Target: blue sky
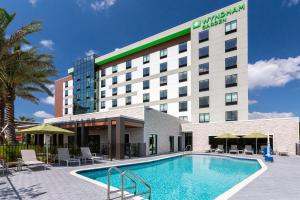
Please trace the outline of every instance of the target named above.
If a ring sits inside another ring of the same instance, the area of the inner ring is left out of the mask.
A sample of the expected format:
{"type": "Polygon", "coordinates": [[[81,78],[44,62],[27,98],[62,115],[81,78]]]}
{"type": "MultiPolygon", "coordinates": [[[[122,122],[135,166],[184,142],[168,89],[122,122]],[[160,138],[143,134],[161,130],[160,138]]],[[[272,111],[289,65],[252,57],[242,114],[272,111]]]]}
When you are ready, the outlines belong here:
{"type": "MultiPolygon", "coordinates": [[[[43,20],[43,31],[35,34],[29,38],[33,45],[41,47],[41,51],[50,53],[55,56],[55,65],[59,72],[59,77],[65,76],[67,69],[77,59],[84,56],[88,52],[95,52],[100,55],[157,33],[238,1],[236,0],[192,0],[186,1],[176,0],[53,0],[1,0],[0,6],[11,12],[17,12],[16,19],[8,31],[12,31],[33,20],[43,20]]],[[[300,39],[299,35],[300,31],[300,0],[249,0],[249,103],[250,118],[300,116],[300,39]]],[[[40,105],[34,105],[28,102],[18,99],[16,103],[16,116],[22,115],[33,116],[39,121],[53,114],[53,98],[38,94],[41,99],[40,105]]]]}

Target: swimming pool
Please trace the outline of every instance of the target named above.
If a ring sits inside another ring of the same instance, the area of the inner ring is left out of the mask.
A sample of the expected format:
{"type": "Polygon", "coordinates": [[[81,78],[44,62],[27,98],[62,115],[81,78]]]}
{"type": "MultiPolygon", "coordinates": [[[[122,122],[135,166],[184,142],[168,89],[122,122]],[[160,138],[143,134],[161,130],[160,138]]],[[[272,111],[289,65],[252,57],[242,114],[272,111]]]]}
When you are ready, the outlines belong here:
{"type": "MultiPolygon", "coordinates": [[[[130,169],[150,184],[152,191],[151,199],[156,200],[164,199],[165,200],[180,200],[184,199],[195,200],[207,200],[214,199],[254,173],[261,169],[261,165],[255,160],[235,159],[236,158],[202,155],[185,155],[156,161],[119,167],[122,171],[125,170],[130,169]]],[[[103,169],[99,169],[82,171],[76,172],[83,176],[107,184],[107,168],[103,169]]],[[[120,189],[121,181],[120,174],[112,173],[111,180],[111,185],[120,189]]],[[[143,185],[142,185],[138,185],[138,192],[147,190],[143,185]]],[[[125,180],[125,185],[129,186],[131,183],[125,180]]]]}

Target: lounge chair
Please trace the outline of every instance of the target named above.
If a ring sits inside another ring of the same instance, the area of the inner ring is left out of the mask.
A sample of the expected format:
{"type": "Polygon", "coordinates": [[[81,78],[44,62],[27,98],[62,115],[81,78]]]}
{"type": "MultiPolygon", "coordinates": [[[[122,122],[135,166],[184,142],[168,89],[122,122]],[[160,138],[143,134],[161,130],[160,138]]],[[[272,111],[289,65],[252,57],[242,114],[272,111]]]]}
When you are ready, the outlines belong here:
{"type": "Polygon", "coordinates": [[[23,164],[29,167],[30,166],[43,166],[45,170],[46,168],[46,166],[44,162],[37,160],[36,153],[34,150],[21,150],[22,161],[22,165],[23,164]]]}
{"type": "Polygon", "coordinates": [[[4,176],[6,169],[5,165],[4,160],[0,160],[0,169],[2,172],[4,176]]]}
{"type": "Polygon", "coordinates": [[[220,153],[224,153],[224,146],[222,145],[218,145],[217,150],[216,148],[215,152],[220,153]]]}
{"type": "Polygon", "coordinates": [[[59,148],[57,149],[58,153],[58,161],[60,166],[62,161],[66,162],[67,166],[69,166],[69,163],[78,163],[80,167],[80,159],[72,158],[70,156],[68,148],[59,148]]]}
{"type": "Polygon", "coordinates": [[[238,154],[239,152],[237,148],[237,145],[231,145],[231,147],[229,151],[230,154],[234,153],[232,154],[238,154]]]}
{"type": "Polygon", "coordinates": [[[283,156],[288,156],[289,154],[287,149],[282,150],[284,151],[280,150],[278,153],[278,155],[283,156]]]}
{"type": "Polygon", "coordinates": [[[87,160],[91,160],[94,165],[95,160],[96,161],[102,162],[99,160],[103,160],[103,158],[99,157],[97,157],[95,153],[91,153],[90,148],[86,147],[81,147],[81,152],[82,156],[81,158],[85,160],[85,164],[87,161],[87,160]]]}
{"type": "Polygon", "coordinates": [[[253,155],[254,153],[253,148],[252,150],[252,145],[245,145],[244,154],[249,154],[253,155]]]}

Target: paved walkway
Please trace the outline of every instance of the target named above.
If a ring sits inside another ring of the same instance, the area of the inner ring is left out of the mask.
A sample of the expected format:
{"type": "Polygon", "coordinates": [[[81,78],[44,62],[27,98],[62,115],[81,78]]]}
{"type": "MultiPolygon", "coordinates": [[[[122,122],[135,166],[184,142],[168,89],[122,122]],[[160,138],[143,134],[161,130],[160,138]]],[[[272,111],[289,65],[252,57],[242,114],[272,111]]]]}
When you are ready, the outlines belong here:
{"type": "MultiPolygon", "coordinates": [[[[70,199],[75,200],[79,199],[96,200],[105,200],[106,196],[106,191],[105,189],[71,175],[70,172],[77,169],[105,166],[112,164],[111,162],[99,164],[82,166],[78,167],[53,167],[49,170],[44,171],[44,170],[33,171],[27,170],[20,172],[14,172],[7,177],[0,177],[0,200],[5,199],[13,200],[14,199],[35,199],[42,200],[46,199],[65,200],[70,199]]],[[[292,200],[300,199],[300,172],[299,168],[300,164],[300,157],[275,157],[275,163],[267,164],[268,170],[239,192],[233,197],[230,199],[241,199],[245,200],[250,199],[262,199],[283,200],[287,199],[292,200]]],[[[114,164],[133,163],[139,161],[143,161],[176,155],[166,155],[121,161],[113,161],[114,164]]]]}

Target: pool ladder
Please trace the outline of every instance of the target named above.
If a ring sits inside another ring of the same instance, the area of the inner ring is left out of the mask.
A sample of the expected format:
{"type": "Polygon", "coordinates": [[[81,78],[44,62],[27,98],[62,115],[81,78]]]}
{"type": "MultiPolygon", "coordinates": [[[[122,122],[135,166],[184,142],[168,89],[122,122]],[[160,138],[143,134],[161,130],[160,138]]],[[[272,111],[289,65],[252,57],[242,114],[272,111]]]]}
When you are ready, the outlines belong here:
{"type": "Polygon", "coordinates": [[[183,153],[184,155],[186,151],[192,151],[192,146],[191,145],[187,145],[184,149],[183,153]]]}
{"type": "Polygon", "coordinates": [[[115,167],[111,167],[108,169],[108,173],[107,192],[107,200],[121,198],[121,200],[129,199],[134,197],[146,194],[148,194],[148,199],[150,200],[151,198],[151,186],[145,181],[140,177],[130,170],[121,171],[119,168],[115,167]],[[117,190],[111,191],[111,171],[113,170],[120,174],[121,176],[121,189],[117,190]],[[137,183],[136,180],[137,180],[143,184],[147,189],[147,191],[137,193],[136,187],[137,183]],[[134,185],[127,187],[125,187],[125,178],[126,178],[134,185]],[[125,190],[129,190],[130,189],[134,189],[134,190],[133,194],[130,194],[126,193],[125,195],[125,190]],[[118,193],[121,192],[121,196],[119,196],[111,198],[111,195],[115,193],[118,193]],[[129,176],[131,175],[132,177],[129,176]]]}

